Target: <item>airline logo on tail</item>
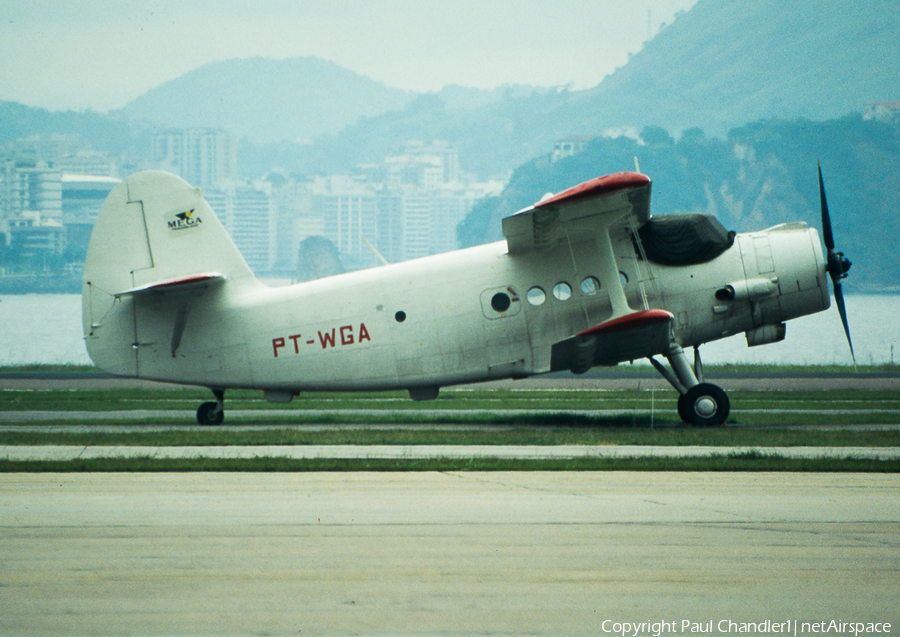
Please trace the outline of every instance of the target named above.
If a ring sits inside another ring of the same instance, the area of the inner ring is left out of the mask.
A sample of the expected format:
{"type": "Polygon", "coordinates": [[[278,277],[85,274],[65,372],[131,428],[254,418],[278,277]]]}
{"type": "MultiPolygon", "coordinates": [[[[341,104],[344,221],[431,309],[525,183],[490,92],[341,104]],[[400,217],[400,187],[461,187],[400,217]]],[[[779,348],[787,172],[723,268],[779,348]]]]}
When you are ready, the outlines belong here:
{"type": "Polygon", "coordinates": [[[199,216],[195,215],[195,209],[174,214],[173,219],[168,221],[168,226],[171,231],[178,231],[198,227],[202,224],[202,220],[199,216]]]}

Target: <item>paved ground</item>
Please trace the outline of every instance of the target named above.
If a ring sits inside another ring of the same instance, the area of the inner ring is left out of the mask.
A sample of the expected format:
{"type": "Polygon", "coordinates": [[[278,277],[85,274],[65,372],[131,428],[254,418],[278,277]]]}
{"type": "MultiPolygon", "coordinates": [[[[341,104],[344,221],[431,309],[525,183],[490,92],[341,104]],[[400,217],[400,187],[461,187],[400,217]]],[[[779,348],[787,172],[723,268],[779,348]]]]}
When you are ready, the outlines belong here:
{"type": "MultiPolygon", "coordinates": [[[[586,473],[248,474],[0,474],[0,635],[522,635],[617,635],[622,622],[675,622],[661,633],[691,635],[691,623],[724,635],[732,622],[798,622],[829,621],[892,622],[892,634],[898,633],[897,581],[900,576],[900,477],[892,474],[586,473]]],[[[791,634],[764,629],[761,634],[791,634]]]]}
{"type": "Polygon", "coordinates": [[[134,446],[10,445],[0,447],[0,459],[14,461],[59,461],[130,458],[181,459],[213,458],[218,459],[286,458],[291,459],[365,459],[496,458],[534,459],[666,457],[671,458],[703,457],[750,453],[759,453],[781,458],[813,458],[900,459],[900,447],[735,447],[623,445],[541,445],[537,446],[511,445],[266,445],[244,446],[134,446]]]}

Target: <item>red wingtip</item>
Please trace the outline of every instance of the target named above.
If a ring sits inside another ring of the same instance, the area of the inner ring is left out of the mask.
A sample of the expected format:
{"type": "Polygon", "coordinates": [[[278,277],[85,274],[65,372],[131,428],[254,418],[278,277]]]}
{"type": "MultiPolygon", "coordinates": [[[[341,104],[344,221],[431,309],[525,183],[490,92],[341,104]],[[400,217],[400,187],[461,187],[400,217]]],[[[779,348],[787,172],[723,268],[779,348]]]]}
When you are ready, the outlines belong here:
{"type": "Polygon", "coordinates": [[[560,203],[564,201],[568,202],[577,201],[614,193],[619,191],[646,186],[651,183],[650,178],[640,173],[630,172],[622,172],[600,177],[587,181],[561,192],[550,198],[535,204],[534,208],[541,208],[560,203]]]}
{"type": "Polygon", "coordinates": [[[590,328],[579,333],[578,336],[583,336],[595,334],[607,334],[630,330],[656,324],[668,322],[674,319],[674,315],[667,311],[658,309],[650,309],[636,312],[613,319],[590,328]]]}

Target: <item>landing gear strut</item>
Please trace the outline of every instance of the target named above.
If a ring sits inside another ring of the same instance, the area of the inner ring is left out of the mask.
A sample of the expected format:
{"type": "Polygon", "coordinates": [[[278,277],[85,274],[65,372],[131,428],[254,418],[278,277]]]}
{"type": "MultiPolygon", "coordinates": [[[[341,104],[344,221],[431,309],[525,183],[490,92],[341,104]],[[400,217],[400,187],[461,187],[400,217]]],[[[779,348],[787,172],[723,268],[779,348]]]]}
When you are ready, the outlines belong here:
{"type": "Polygon", "coordinates": [[[224,419],[224,390],[212,390],[216,400],[215,402],[205,402],[197,409],[197,420],[202,425],[219,425],[223,423],[224,419]]]}
{"type": "Polygon", "coordinates": [[[694,348],[694,363],[693,370],[680,346],[674,344],[664,353],[671,366],[671,371],[651,356],[650,361],[657,370],[680,394],[678,401],[678,414],[685,423],[700,427],[722,426],[730,414],[730,402],[724,390],[716,385],[703,382],[702,364],[698,349],[694,348]]]}

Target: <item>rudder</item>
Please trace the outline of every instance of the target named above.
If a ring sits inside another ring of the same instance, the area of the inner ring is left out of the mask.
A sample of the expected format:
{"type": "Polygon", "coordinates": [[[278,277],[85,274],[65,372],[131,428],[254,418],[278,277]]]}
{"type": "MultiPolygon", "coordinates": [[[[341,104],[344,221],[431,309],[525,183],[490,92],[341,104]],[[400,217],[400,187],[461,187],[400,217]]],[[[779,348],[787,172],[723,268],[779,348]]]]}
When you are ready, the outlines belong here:
{"type": "Polygon", "coordinates": [[[134,309],[134,292],[196,280],[213,279],[228,281],[253,278],[253,274],[231,239],[199,191],[177,176],[161,171],[146,171],[131,176],[114,188],[101,208],[91,236],[86,259],[83,282],[83,326],[88,352],[98,367],[120,375],[137,376],[137,340],[134,309]]]}

